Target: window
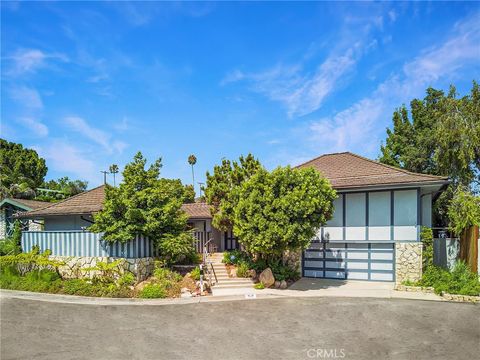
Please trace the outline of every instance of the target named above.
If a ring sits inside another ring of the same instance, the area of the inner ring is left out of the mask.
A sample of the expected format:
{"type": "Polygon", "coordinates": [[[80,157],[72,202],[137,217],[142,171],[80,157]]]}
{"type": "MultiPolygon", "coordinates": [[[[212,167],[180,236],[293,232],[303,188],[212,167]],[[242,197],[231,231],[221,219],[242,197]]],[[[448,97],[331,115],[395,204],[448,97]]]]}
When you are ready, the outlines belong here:
{"type": "Polygon", "coordinates": [[[391,226],[391,193],[386,191],[387,192],[373,192],[369,193],[369,226],[391,226]]]}
{"type": "Polygon", "coordinates": [[[352,227],[361,226],[366,226],[366,193],[356,193],[354,194],[346,194],[346,226],[354,226],[352,227]]]}
{"type": "Polygon", "coordinates": [[[328,221],[326,226],[333,227],[339,227],[343,226],[343,195],[340,194],[338,198],[334,200],[333,204],[334,206],[334,213],[332,219],[328,221]]]}
{"type": "Polygon", "coordinates": [[[408,226],[417,225],[417,190],[403,190],[401,191],[394,191],[394,226],[408,226]]]}

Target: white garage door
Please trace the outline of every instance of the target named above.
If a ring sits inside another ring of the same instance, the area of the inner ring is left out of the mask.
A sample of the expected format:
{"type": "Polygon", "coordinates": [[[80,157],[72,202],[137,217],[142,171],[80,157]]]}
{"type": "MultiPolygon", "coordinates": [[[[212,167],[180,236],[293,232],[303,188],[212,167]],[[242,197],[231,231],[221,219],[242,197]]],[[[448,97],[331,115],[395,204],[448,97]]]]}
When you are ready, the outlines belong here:
{"type": "Polygon", "coordinates": [[[340,279],[350,279],[376,281],[394,281],[395,264],[394,243],[381,244],[377,243],[324,243],[316,241],[312,243],[309,249],[304,252],[303,263],[303,276],[306,277],[340,279]]]}

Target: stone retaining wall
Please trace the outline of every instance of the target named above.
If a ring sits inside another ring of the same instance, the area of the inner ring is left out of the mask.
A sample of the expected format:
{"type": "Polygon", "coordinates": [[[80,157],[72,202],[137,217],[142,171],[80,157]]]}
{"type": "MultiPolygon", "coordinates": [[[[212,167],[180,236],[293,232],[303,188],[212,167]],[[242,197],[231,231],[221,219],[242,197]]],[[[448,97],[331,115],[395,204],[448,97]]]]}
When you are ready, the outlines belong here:
{"type": "Polygon", "coordinates": [[[422,242],[404,242],[404,243],[395,243],[395,253],[396,263],[395,276],[397,284],[408,280],[414,282],[419,281],[422,276],[422,250],[423,246],[422,242]]]}
{"type": "MultiPolygon", "coordinates": [[[[117,258],[103,257],[74,257],[54,256],[50,256],[50,259],[66,263],[58,268],[59,272],[62,278],[91,278],[98,274],[98,271],[87,271],[84,269],[95,267],[98,262],[112,262],[118,259],[117,258]]],[[[155,258],[151,257],[147,257],[143,258],[121,258],[121,262],[118,267],[118,272],[122,274],[129,272],[133,273],[136,277],[138,281],[142,281],[152,274],[154,269],[154,264],[155,258]]]]}

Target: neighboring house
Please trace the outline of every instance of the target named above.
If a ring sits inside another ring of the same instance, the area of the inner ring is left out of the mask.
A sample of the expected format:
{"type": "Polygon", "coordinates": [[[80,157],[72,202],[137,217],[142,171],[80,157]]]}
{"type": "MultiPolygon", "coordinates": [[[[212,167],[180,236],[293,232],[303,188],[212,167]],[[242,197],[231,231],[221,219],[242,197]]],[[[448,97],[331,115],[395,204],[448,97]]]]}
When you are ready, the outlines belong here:
{"type": "MultiPolygon", "coordinates": [[[[302,253],[302,275],[307,277],[377,281],[389,281],[418,280],[422,275],[422,244],[420,240],[420,226],[432,226],[432,203],[448,183],[447,178],[414,173],[380,163],[351,153],[350,152],[323,155],[298,166],[298,168],[312,167],[323,174],[337,191],[338,197],[334,203],[335,209],[333,217],[319,232],[309,248],[302,253]]],[[[45,232],[52,231],[49,236],[33,232],[25,232],[21,242],[25,249],[42,242],[43,246],[51,249],[55,255],[88,257],[97,256],[108,256],[140,259],[153,257],[156,253],[149,239],[137,238],[124,245],[110,245],[100,241],[101,234],[93,234],[84,230],[93,222],[92,215],[102,209],[105,196],[104,185],[57,203],[21,214],[23,218],[44,221],[45,232]]],[[[217,251],[237,249],[239,245],[231,232],[222,232],[213,228],[210,206],[205,203],[184,204],[182,208],[189,216],[188,222],[198,239],[197,250],[201,251],[204,244],[209,238],[217,251]]]]}
{"type": "MultiPolygon", "coordinates": [[[[4,239],[12,235],[15,221],[14,215],[18,213],[32,211],[46,206],[50,204],[49,202],[12,198],[5,198],[0,203],[0,239],[4,239]]],[[[27,228],[32,231],[42,229],[42,223],[30,220],[31,221],[24,221],[23,228],[27,228]]]]}
{"type": "Polygon", "coordinates": [[[56,203],[51,203],[47,206],[21,214],[19,217],[33,219],[37,221],[43,221],[45,231],[63,231],[84,230],[93,223],[93,214],[99,211],[103,208],[103,204],[105,197],[105,191],[103,185],[91,190],[83,192],[56,203]]]}
{"type": "Polygon", "coordinates": [[[335,210],[333,218],[320,230],[318,236],[304,253],[302,262],[303,276],[308,277],[378,281],[395,281],[400,282],[406,279],[415,280],[421,278],[422,264],[422,244],[420,240],[420,226],[432,226],[432,202],[448,183],[447,178],[436,176],[414,173],[377,162],[348,152],[340,153],[323,155],[298,166],[298,168],[312,167],[323,174],[337,191],[339,197],[334,201],[335,210]]]}

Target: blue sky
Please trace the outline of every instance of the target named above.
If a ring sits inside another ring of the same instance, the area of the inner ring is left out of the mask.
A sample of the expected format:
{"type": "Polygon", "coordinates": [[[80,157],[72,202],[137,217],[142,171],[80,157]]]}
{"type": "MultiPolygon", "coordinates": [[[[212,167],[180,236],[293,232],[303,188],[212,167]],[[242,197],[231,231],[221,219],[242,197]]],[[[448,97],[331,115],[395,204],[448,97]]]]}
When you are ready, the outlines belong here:
{"type": "Polygon", "coordinates": [[[399,3],[269,3],[197,3],[57,2],[35,3],[1,2],[1,137],[36,149],[47,161],[49,179],[64,176],[89,180],[90,187],[99,185],[103,179],[100,172],[113,162],[123,167],[139,149],[150,160],[163,157],[163,176],[192,182],[187,157],[192,153],[197,156],[196,174],[198,181],[223,158],[234,158],[252,151],[268,168],[289,164],[294,165],[324,153],[348,150],[373,158],[377,157],[394,109],[416,97],[422,97],[427,86],[445,89],[453,82],[462,95],[470,89],[472,80],[480,80],[480,11],[478,3],[399,3]]]}

